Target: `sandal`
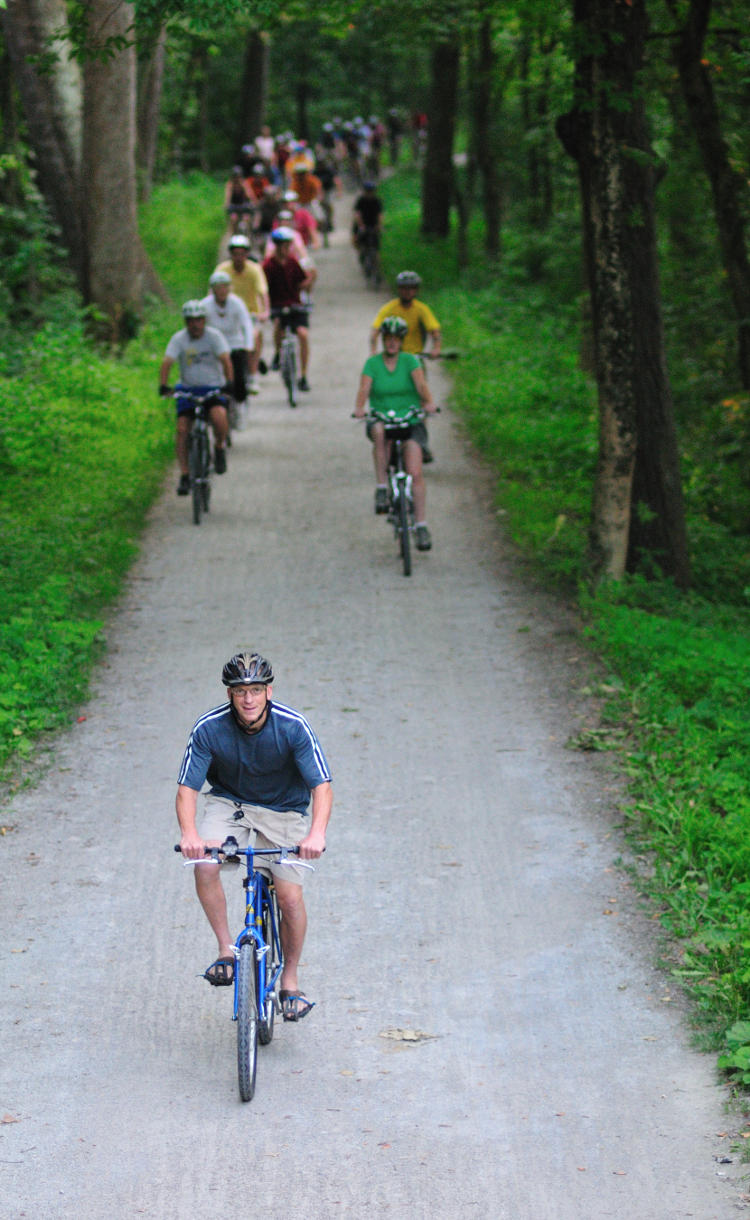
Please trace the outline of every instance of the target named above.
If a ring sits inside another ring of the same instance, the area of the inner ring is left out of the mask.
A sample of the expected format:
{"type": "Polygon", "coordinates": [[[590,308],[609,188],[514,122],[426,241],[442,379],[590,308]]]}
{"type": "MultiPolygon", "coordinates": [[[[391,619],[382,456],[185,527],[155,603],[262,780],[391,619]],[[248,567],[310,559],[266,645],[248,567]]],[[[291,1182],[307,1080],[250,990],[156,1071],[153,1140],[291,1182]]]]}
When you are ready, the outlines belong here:
{"type": "Polygon", "coordinates": [[[284,1021],[297,1022],[307,1015],[314,1006],[314,1002],[309,1001],[303,993],[281,990],[279,996],[281,1004],[282,1016],[284,1021]]]}
{"type": "Polygon", "coordinates": [[[234,981],[234,957],[221,957],[209,966],[202,976],[213,986],[230,986],[234,981]]]}

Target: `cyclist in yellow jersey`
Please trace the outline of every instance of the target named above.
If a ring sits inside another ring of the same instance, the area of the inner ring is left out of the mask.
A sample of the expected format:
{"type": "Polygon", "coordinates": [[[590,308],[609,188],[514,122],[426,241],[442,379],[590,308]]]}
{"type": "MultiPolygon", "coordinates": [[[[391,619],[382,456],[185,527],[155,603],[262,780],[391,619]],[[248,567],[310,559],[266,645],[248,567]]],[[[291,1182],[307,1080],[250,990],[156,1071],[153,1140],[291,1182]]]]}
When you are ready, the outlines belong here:
{"type": "Polygon", "coordinates": [[[269,306],[268,287],[265,275],[261,267],[254,261],[249,258],[249,239],[243,235],[233,235],[228,244],[230,259],[219,264],[214,270],[228,273],[231,281],[231,291],[243,301],[252,317],[258,324],[255,328],[254,348],[248,359],[248,389],[251,394],[258,394],[257,373],[260,365],[261,371],[265,371],[265,367],[260,364],[263,339],[262,324],[270,318],[269,306]]]}
{"type": "MultiPolygon", "coordinates": [[[[382,307],[373,321],[370,336],[370,351],[375,354],[382,324],[386,317],[396,316],[405,320],[408,330],[403,342],[403,351],[417,355],[428,354],[432,357],[440,356],[442,340],[440,325],[431,309],[424,302],[417,299],[417,293],[421,285],[421,277],[414,271],[406,270],[399,273],[396,278],[398,296],[382,307]],[[425,345],[429,339],[429,352],[425,354],[425,345]]],[[[412,435],[422,447],[424,463],[431,463],[434,459],[429,447],[426,425],[420,423],[414,427],[412,435]]]]}

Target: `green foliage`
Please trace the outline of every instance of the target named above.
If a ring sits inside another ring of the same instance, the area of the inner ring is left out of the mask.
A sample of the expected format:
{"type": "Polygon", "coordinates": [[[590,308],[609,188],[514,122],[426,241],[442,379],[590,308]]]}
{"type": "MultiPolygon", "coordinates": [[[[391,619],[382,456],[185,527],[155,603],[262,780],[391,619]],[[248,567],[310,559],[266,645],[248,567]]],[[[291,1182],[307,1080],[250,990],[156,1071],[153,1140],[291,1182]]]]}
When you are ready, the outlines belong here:
{"type": "MultiPolygon", "coordinates": [[[[91,343],[86,313],[71,307],[70,293],[44,295],[44,313],[48,318],[30,336],[17,329],[0,360],[0,565],[4,574],[0,592],[0,775],[23,775],[23,762],[35,758],[41,734],[69,720],[72,711],[85,696],[92,665],[103,647],[102,622],[134,556],[147,510],[160,490],[164,469],[173,452],[174,423],[172,405],[156,397],[157,370],[168,337],[181,323],[176,310],[154,312],[119,359],[105,359],[91,343]]],[[[202,177],[159,188],[141,218],[143,236],[157,270],[178,300],[201,294],[214,263],[222,214],[215,208],[218,184],[202,177]]]]}
{"type": "MultiPolygon", "coordinates": [[[[459,348],[462,358],[453,365],[453,404],[497,475],[497,501],[511,536],[545,581],[579,593],[587,641],[606,671],[607,700],[593,744],[619,749],[632,791],[624,822],[640,865],[639,878],[672,941],[672,968],[694,999],[696,1017],[725,1052],[719,1063],[745,1087],[750,1084],[750,812],[750,580],[746,471],[750,423],[747,395],[732,394],[711,405],[723,382],[720,370],[707,386],[707,403],[696,396],[681,431],[695,590],[686,597],[667,582],[634,577],[589,596],[582,585],[592,479],[598,441],[595,391],[580,366],[583,316],[576,263],[581,257],[575,229],[563,213],[543,238],[514,218],[504,233],[504,259],[498,268],[488,269],[481,254],[481,233],[472,225],[469,270],[457,271],[453,240],[427,242],[418,235],[419,216],[410,182],[401,176],[385,185],[387,232],[383,253],[388,273],[398,271],[404,250],[425,281],[422,294],[441,319],[447,345],[459,348]]],[[[677,374],[688,379],[699,363],[688,354],[687,331],[700,349],[702,313],[714,324],[717,305],[709,284],[701,283],[707,298],[694,328],[670,327],[672,353],[685,356],[677,374]]]]}

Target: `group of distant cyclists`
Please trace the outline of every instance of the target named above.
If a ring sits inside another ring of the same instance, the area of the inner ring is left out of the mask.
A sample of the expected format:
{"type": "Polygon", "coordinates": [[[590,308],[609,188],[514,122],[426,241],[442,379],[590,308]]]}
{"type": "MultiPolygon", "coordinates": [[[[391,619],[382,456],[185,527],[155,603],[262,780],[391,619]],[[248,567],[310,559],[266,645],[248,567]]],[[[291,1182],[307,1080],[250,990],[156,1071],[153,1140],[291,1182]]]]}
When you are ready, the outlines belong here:
{"type": "MultiPolygon", "coordinates": [[[[211,273],[207,295],[187,301],[182,308],[184,326],[170,338],[160,368],[159,393],[175,396],[177,417],[176,451],[180,472],[177,495],[189,495],[188,440],[195,410],[193,396],[209,396],[209,419],[214,433],[214,467],[217,474],[226,472],[229,435],[228,398],[235,404],[234,425],[242,430],[247,421],[247,397],[260,391],[259,377],[269,369],[263,358],[263,323],[274,320],[272,368],[278,368],[282,313],[299,346],[299,390],[309,392],[309,313],[317,272],[312,252],[321,242],[315,205],[322,202],[325,191],[319,175],[320,161],[329,154],[338,164],[347,153],[341,137],[347,125],[325,124],[315,148],[285,136],[274,139],[267,127],[241,151],[246,163],[236,165],[224,196],[231,227],[227,257],[211,273]],[[259,205],[252,215],[264,225],[261,252],[256,254],[251,237],[234,225],[244,213],[233,210],[232,184],[237,177],[259,205]],[[168,381],[175,364],[179,375],[173,392],[168,381]]],[[[360,419],[370,407],[367,434],[373,445],[376,513],[388,512],[387,477],[388,450],[383,419],[406,418],[417,405],[427,415],[437,410],[428,385],[424,358],[441,355],[441,327],[431,308],[417,296],[422,281],[416,272],[404,269],[396,278],[397,296],[381,307],[373,320],[369,338],[370,355],[361,372],[354,413],[360,419]]],[[[426,519],[426,496],[423,465],[433,460],[426,428],[422,422],[412,425],[403,449],[405,467],[412,480],[418,550],[430,550],[432,542],[426,519]]],[[[373,232],[379,246],[384,210],[375,182],[366,179],[353,205],[351,238],[355,248],[373,232]]],[[[340,177],[335,173],[331,190],[341,191],[340,177]]]]}

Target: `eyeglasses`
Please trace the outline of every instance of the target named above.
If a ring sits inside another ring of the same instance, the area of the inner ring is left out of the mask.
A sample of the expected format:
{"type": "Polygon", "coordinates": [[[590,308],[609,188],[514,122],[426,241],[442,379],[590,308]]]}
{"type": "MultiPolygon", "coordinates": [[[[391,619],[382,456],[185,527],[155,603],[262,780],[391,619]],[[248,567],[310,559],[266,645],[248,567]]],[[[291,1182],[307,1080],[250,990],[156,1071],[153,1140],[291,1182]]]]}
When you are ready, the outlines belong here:
{"type": "Polygon", "coordinates": [[[242,697],[256,697],[266,692],[266,688],[265,684],[259,684],[255,685],[251,685],[235,687],[230,688],[232,694],[242,697]]]}

